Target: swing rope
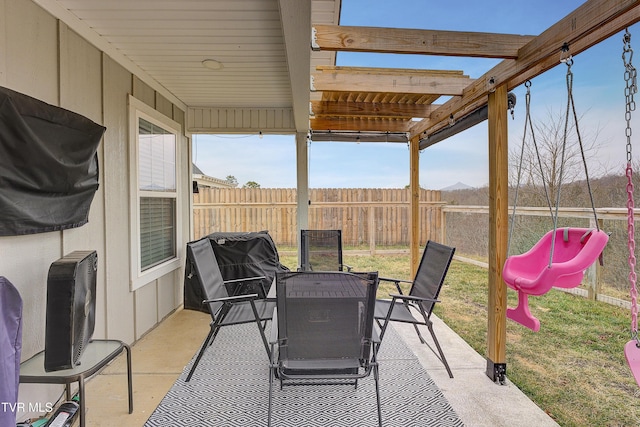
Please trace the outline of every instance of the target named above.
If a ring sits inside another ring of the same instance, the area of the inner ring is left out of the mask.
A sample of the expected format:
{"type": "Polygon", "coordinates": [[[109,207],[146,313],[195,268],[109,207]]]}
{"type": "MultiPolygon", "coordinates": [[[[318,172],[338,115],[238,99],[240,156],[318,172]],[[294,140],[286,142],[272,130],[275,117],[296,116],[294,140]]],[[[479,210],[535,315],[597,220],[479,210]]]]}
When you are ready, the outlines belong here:
{"type": "MultiPolygon", "coordinates": [[[[600,231],[594,199],[588,172],[588,168],[581,135],[578,123],[578,119],[575,107],[572,90],[573,84],[573,74],[571,71],[571,67],[573,64],[573,60],[570,56],[570,61],[567,62],[568,67],[567,72],[567,82],[568,100],[566,118],[564,139],[563,148],[563,157],[567,138],[569,105],[570,103],[575,124],[575,128],[580,148],[581,158],[585,172],[585,176],[592,209],[597,230],[600,231]]],[[[558,194],[558,201],[556,207],[559,203],[559,191],[558,194]]],[[[564,164],[564,156],[563,160],[562,164],[564,164]]]]}
{"type": "MultiPolygon", "coordinates": [[[[553,230],[554,236],[558,227],[558,223],[560,204],[560,197],[562,186],[562,180],[564,173],[564,167],[567,142],[567,136],[569,132],[569,113],[571,112],[575,124],[576,134],[580,148],[580,152],[589,194],[589,198],[591,202],[591,208],[596,226],[596,230],[600,232],[600,225],[598,222],[598,216],[589,179],[589,172],[587,166],[587,160],[584,151],[584,147],[582,143],[582,137],[578,123],[578,116],[573,98],[573,73],[570,68],[573,64],[573,58],[569,53],[569,46],[565,44],[562,48],[562,54],[559,60],[567,65],[567,74],[566,78],[567,84],[567,108],[565,114],[564,133],[560,161],[560,169],[558,177],[558,188],[556,192],[555,214],[552,212],[553,224],[553,230]]],[[[553,264],[553,256],[555,248],[556,239],[551,239],[551,249],[549,252],[549,269],[553,264]]]]}
{"type": "MultiPolygon", "coordinates": [[[[564,170],[565,157],[569,123],[569,114],[571,111],[575,125],[575,129],[580,149],[581,156],[585,172],[586,182],[597,232],[600,231],[594,199],[590,183],[585,153],[580,132],[578,118],[573,97],[573,74],[571,70],[573,63],[573,59],[571,55],[565,56],[569,52],[569,47],[565,44],[562,48],[562,56],[560,61],[567,65],[566,83],[567,89],[567,104],[565,116],[565,122],[559,174],[555,204],[555,215],[553,215],[553,226],[554,236],[558,227],[559,209],[561,194],[562,182],[564,170]]],[[[555,245],[555,239],[551,239],[551,244],[548,267],[552,267],[555,245]]]]}
{"type": "Polygon", "coordinates": [[[552,268],[555,248],[555,236],[558,228],[559,208],[561,197],[562,182],[564,171],[569,125],[569,115],[572,114],[584,169],[588,191],[596,229],[600,233],[600,229],[593,194],[589,177],[587,162],[579,126],[578,118],[573,97],[573,74],[571,70],[573,59],[569,52],[569,46],[566,44],[562,46],[560,62],[567,65],[566,85],[567,89],[567,105],[565,115],[564,133],[563,138],[555,204],[555,214],[552,206],[548,191],[540,154],[536,140],[530,112],[530,91],[531,83],[528,79],[524,84],[527,89],[526,100],[526,115],[517,178],[513,209],[511,217],[507,246],[507,253],[510,253],[510,249],[514,227],[519,189],[521,180],[524,151],[524,146],[526,141],[527,129],[530,129],[533,142],[535,149],[546,199],[553,222],[553,231],[550,246],[548,268],[552,268]]]}
{"type": "Polygon", "coordinates": [[[525,85],[527,92],[525,98],[525,102],[526,108],[524,130],[522,140],[518,170],[516,187],[514,195],[514,201],[510,224],[507,249],[507,253],[509,255],[513,232],[515,225],[516,210],[518,202],[519,189],[521,183],[522,169],[527,131],[527,129],[530,129],[531,136],[537,159],[544,191],[550,213],[553,217],[552,207],[547,186],[540,154],[531,117],[530,109],[531,93],[530,89],[532,84],[530,80],[526,80],[525,85]]]}
{"type": "Polygon", "coordinates": [[[630,284],[631,310],[631,338],[636,341],[636,346],[640,348],[640,341],[638,337],[638,332],[637,319],[638,315],[637,300],[637,276],[635,270],[636,261],[635,252],[634,200],[633,194],[634,188],[632,179],[633,175],[632,162],[632,152],[631,137],[632,133],[631,122],[631,112],[635,110],[634,94],[637,93],[637,73],[635,68],[632,64],[633,51],[631,47],[631,35],[627,28],[623,37],[623,50],[622,57],[625,69],[624,77],[626,85],[625,90],[625,110],[626,130],[625,128],[627,162],[625,174],[627,178],[627,183],[626,187],[627,195],[627,214],[628,248],[629,252],[628,263],[630,271],[628,276],[630,284]]]}

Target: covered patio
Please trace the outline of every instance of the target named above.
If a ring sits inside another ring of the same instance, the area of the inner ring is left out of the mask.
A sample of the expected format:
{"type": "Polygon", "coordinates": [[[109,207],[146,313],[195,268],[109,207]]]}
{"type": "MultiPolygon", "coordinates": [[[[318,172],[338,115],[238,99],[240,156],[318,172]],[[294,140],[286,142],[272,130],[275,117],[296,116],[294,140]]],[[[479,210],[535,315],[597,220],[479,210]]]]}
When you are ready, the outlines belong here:
{"type": "MultiPolygon", "coordinates": [[[[134,396],[135,405],[133,414],[127,414],[126,366],[123,356],[87,384],[88,425],[99,427],[110,427],[116,425],[143,426],[176,380],[182,384],[188,370],[186,366],[197,351],[202,338],[208,331],[210,317],[202,313],[188,310],[178,310],[133,346],[134,396]],[[171,343],[171,351],[167,351],[167,343],[171,343]]],[[[427,347],[420,343],[411,325],[395,324],[394,328],[400,338],[411,350],[425,371],[442,393],[462,424],[466,426],[508,427],[521,424],[540,426],[557,426],[558,424],[508,380],[505,386],[497,386],[487,379],[483,371],[485,360],[439,319],[432,317],[442,345],[446,349],[448,359],[455,378],[450,378],[442,364],[427,347]]],[[[382,413],[384,425],[424,425],[419,422],[404,424],[394,417],[393,403],[382,400],[382,413]]],[[[265,392],[260,402],[249,409],[256,417],[266,418],[267,397],[265,392]]],[[[259,379],[266,386],[268,358],[264,355],[264,378],[259,379]]],[[[289,398],[297,400],[296,395],[304,390],[289,390],[289,398]]],[[[381,375],[381,388],[385,387],[385,371],[381,375]]],[[[251,335],[258,343],[259,337],[251,327],[251,335]]],[[[436,423],[431,425],[450,425],[451,420],[443,420],[441,424],[436,423]]],[[[262,422],[243,424],[249,426],[263,426],[262,422]]],[[[206,415],[198,414],[203,423],[207,422],[206,415]]],[[[218,425],[233,425],[231,417],[226,422],[218,425]]],[[[386,360],[381,356],[381,369],[386,360]]],[[[344,386],[349,394],[354,390],[344,386]]],[[[372,381],[363,378],[363,384],[372,381]]],[[[311,417],[308,422],[311,426],[314,421],[311,417]]],[[[198,402],[197,397],[193,395],[193,402],[198,402]]],[[[371,405],[371,415],[376,412],[371,405]]],[[[197,376],[191,381],[198,382],[197,376]]]]}
{"type": "MultiPolygon", "coordinates": [[[[410,152],[411,226],[411,265],[414,272],[419,262],[419,152],[445,138],[442,129],[458,131],[488,119],[489,183],[489,328],[486,354],[476,354],[440,321],[437,326],[456,378],[452,380],[406,330],[396,329],[465,425],[515,425],[530,419],[535,426],[555,424],[507,380],[505,388],[495,384],[507,371],[505,353],[506,289],[501,276],[507,248],[508,170],[507,118],[509,106],[509,90],[557,65],[564,46],[574,56],[640,20],[640,3],[636,0],[588,0],[539,35],[530,35],[340,26],[341,0],[272,0],[158,1],[0,0],[0,85],[86,117],[107,128],[96,154],[100,167],[100,183],[86,225],[39,234],[0,236],[0,273],[13,283],[22,296],[24,329],[21,361],[43,351],[47,271],[52,262],[74,250],[95,249],[98,254],[96,325],[93,337],[120,340],[134,346],[134,415],[125,413],[126,389],[121,358],[89,383],[87,392],[89,426],[143,425],[196,351],[211,319],[206,315],[182,310],[185,246],[192,238],[192,138],[194,134],[295,134],[297,167],[296,230],[309,228],[308,142],[315,140],[347,141],[374,140],[408,144],[410,152]],[[172,208],[167,258],[144,265],[140,225],[142,206],[150,197],[139,178],[139,139],[145,123],[174,135],[173,186],[165,197],[172,208]],[[417,70],[336,66],[336,51],[495,58],[502,62],[473,79],[462,70],[417,70]]],[[[60,395],[60,386],[20,386],[20,402],[52,402],[60,395]]],[[[35,415],[20,412],[19,420],[35,415]]]]}

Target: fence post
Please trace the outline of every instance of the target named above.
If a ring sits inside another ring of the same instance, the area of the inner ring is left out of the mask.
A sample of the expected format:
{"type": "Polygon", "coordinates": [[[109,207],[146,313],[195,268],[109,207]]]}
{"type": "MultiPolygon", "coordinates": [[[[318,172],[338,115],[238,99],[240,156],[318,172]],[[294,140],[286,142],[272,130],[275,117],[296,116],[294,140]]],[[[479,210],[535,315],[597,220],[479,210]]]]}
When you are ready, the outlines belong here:
{"type": "Polygon", "coordinates": [[[375,227],[376,227],[374,211],[375,209],[373,205],[370,205],[368,209],[368,217],[369,239],[369,247],[370,255],[374,257],[376,250],[376,244],[375,240],[376,236],[376,231],[375,227]]]}
{"type": "MultiPolygon", "coordinates": [[[[587,269],[585,276],[586,285],[588,293],[588,300],[597,300],[598,295],[601,291],[602,284],[601,283],[602,265],[601,267],[600,263],[598,259],[596,262],[587,269]]],[[[596,227],[594,218],[590,219],[589,227],[595,229],[596,227]]],[[[603,220],[598,218],[598,226],[601,230],[603,227],[603,220]]]]}
{"type": "Polygon", "coordinates": [[[441,218],[440,225],[440,233],[441,243],[446,245],[447,243],[446,226],[446,214],[444,206],[441,205],[439,208],[439,213],[441,218]]]}

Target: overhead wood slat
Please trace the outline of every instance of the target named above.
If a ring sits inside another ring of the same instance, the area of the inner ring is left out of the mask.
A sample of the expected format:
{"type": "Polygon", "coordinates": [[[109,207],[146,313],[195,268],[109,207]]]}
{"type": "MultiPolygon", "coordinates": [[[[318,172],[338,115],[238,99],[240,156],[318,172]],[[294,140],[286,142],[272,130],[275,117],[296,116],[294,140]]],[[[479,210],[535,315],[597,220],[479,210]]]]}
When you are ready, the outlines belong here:
{"type": "Polygon", "coordinates": [[[533,36],[488,33],[389,28],[328,25],[314,25],[312,31],[313,36],[312,45],[315,49],[350,52],[368,52],[435,55],[498,58],[516,58],[520,47],[532,40],[533,36]]]}
{"type": "Polygon", "coordinates": [[[414,75],[423,76],[427,75],[432,76],[441,76],[450,77],[455,76],[462,77],[466,77],[463,70],[446,70],[424,69],[391,68],[375,67],[336,66],[335,66],[319,65],[315,67],[317,72],[328,73],[338,72],[344,74],[366,74],[389,75],[393,76],[401,74],[404,75],[414,75]]]}
{"type": "Polygon", "coordinates": [[[405,94],[383,93],[359,92],[341,92],[324,91],[320,92],[313,92],[321,94],[321,101],[328,102],[367,102],[385,104],[389,103],[394,104],[430,104],[436,101],[441,96],[439,95],[405,94]]]}
{"type": "Polygon", "coordinates": [[[438,108],[440,105],[411,104],[405,103],[373,102],[341,102],[319,101],[313,101],[311,104],[311,111],[315,117],[326,116],[359,117],[367,116],[391,118],[405,118],[428,117],[434,109],[438,108]]]}
{"type": "Polygon", "coordinates": [[[371,92],[443,95],[462,95],[463,91],[472,81],[469,77],[418,75],[406,75],[402,74],[394,75],[366,73],[356,74],[335,71],[330,73],[324,72],[314,73],[312,80],[313,84],[312,91],[371,92]]]}
{"type": "Polygon", "coordinates": [[[407,120],[352,118],[332,118],[322,117],[320,118],[312,118],[310,121],[311,129],[316,130],[325,130],[333,131],[344,130],[368,132],[408,132],[411,122],[407,120]]]}

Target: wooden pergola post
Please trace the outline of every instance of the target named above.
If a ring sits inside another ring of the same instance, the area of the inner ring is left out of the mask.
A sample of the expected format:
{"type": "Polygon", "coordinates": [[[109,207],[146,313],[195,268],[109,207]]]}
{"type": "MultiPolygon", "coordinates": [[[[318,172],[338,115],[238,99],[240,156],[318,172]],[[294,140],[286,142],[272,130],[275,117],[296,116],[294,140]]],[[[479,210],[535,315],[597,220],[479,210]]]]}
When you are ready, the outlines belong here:
{"type": "Polygon", "coordinates": [[[411,228],[410,235],[411,272],[413,277],[416,274],[420,258],[419,248],[420,236],[420,226],[419,203],[420,196],[419,173],[419,136],[416,136],[410,140],[410,219],[411,228]]]}
{"type": "Polygon", "coordinates": [[[488,101],[489,179],[489,257],[488,324],[488,334],[487,375],[494,381],[504,382],[506,371],[506,303],[507,293],[506,286],[502,279],[502,270],[507,254],[508,226],[508,164],[507,85],[501,85],[493,92],[489,93],[488,101]]]}

